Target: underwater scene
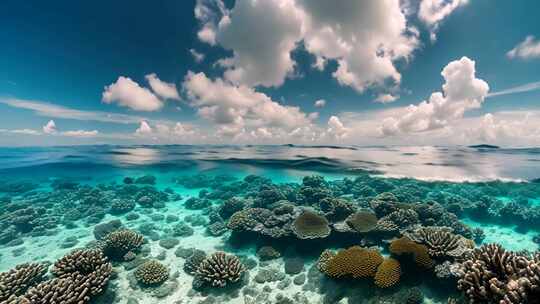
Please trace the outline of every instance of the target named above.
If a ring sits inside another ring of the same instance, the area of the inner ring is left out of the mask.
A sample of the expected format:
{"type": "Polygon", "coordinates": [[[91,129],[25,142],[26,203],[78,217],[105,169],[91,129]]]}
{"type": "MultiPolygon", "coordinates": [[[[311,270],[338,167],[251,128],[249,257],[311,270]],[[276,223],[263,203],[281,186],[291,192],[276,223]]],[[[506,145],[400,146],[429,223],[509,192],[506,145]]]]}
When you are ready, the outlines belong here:
{"type": "Polygon", "coordinates": [[[539,178],[540,149],[497,149],[493,147],[347,147],[286,145],[282,146],[95,146],[0,149],[0,303],[182,303],[404,303],[538,303],[540,296],[540,182],[539,178]]]}

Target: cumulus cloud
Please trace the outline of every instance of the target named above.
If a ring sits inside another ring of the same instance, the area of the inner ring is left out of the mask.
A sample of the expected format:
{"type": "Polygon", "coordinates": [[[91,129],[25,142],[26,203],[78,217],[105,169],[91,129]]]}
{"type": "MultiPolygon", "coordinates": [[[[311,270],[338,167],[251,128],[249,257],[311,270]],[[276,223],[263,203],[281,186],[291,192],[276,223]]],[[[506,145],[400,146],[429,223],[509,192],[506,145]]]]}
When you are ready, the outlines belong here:
{"type": "Polygon", "coordinates": [[[395,96],[390,94],[379,94],[375,100],[375,102],[383,103],[384,104],[393,102],[399,98],[399,96],[395,96]]]}
{"type": "Polygon", "coordinates": [[[197,35],[200,40],[211,45],[216,45],[216,40],[217,22],[223,15],[227,14],[227,10],[225,6],[221,0],[197,0],[194,10],[195,17],[202,25],[201,29],[198,31],[197,35]]]}
{"type": "Polygon", "coordinates": [[[197,109],[199,116],[217,125],[219,133],[229,136],[244,132],[250,132],[247,128],[255,129],[260,127],[290,130],[311,124],[312,116],[307,115],[297,107],[282,105],[264,94],[244,85],[234,85],[219,78],[212,80],[203,73],[188,72],[183,83],[183,87],[191,106],[197,109]]]}
{"type": "Polygon", "coordinates": [[[340,140],[345,139],[348,135],[349,129],[345,127],[338,117],[336,116],[331,116],[328,121],[328,125],[327,134],[336,139],[340,140]]]}
{"type": "Polygon", "coordinates": [[[205,57],[205,55],[201,53],[200,53],[194,49],[190,49],[189,51],[195,61],[195,62],[199,63],[203,61],[205,57]]]}
{"type": "Polygon", "coordinates": [[[475,62],[464,56],[461,60],[452,61],[443,69],[441,74],[445,80],[442,88],[442,92],[436,92],[432,93],[429,99],[417,105],[411,105],[403,109],[394,115],[385,119],[382,124],[381,131],[383,135],[394,135],[399,133],[422,132],[442,128],[446,126],[451,122],[463,117],[464,113],[469,110],[480,108],[489,90],[488,84],[483,80],[476,78],[475,62]]]}
{"type": "Polygon", "coordinates": [[[419,7],[418,16],[421,21],[426,24],[430,31],[430,39],[434,42],[436,39],[436,32],[439,27],[441,22],[447,17],[456,9],[459,7],[467,4],[469,0],[422,0],[419,7]]]}
{"type": "Polygon", "coordinates": [[[117,81],[106,87],[102,95],[102,102],[109,104],[116,102],[121,106],[127,107],[139,111],[157,111],[163,107],[163,102],[158,98],[149,90],[140,86],[139,84],[127,77],[120,76],[117,81]]]}
{"type": "Polygon", "coordinates": [[[174,99],[179,100],[180,98],[175,84],[165,82],[159,79],[155,73],[153,73],[145,76],[145,77],[154,93],[164,99],[174,99]]]}
{"type": "Polygon", "coordinates": [[[316,100],[314,104],[315,107],[321,108],[325,106],[326,104],[326,100],[322,99],[318,99],[320,100],[316,100]]]}
{"type": "Polygon", "coordinates": [[[512,59],[517,58],[525,59],[540,58],[540,41],[536,40],[534,36],[527,36],[525,40],[520,43],[515,47],[507,53],[507,57],[512,59]]]}
{"type": "Polygon", "coordinates": [[[313,67],[322,70],[328,60],[335,60],[339,66],[333,75],[340,84],[352,87],[362,93],[367,87],[382,85],[389,81],[397,84],[402,79],[394,64],[397,60],[410,58],[412,53],[419,43],[417,30],[408,24],[399,0],[363,1],[341,1],[338,5],[334,1],[318,0],[290,0],[262,1],[250,0],[236,1],[234,8],[227,12],[220,0],[214,0],[216,10],[210,9],[209,1],[198,1],[196,16],[201,22],[201,31],[211,28],[215,37],[211,44],[215,43],[233,51],[233,57],[227,59],[228,66],[224,78],[237,84],[271,86],[279,86],[294,70],[295,63],[290,54],[303,42],[306,50],[317,58],[313,67]],[[217,14],[222,18],[215,18],[217,14]]]}
{"type": "Polygon", "coordinates": [[[136,129],[135,134],[141,136],[147,135],[152,133],[153,130],[152,129],[148,123],[149,122],[143,121],[141,121],[139,127],[136,129]]]}
{"type": "Polygon", "coordinates": [[[54,134],[57,132],[56,125],[54,121],[55,120],[49,120],[47,124],[42,127],[43,133],[48,134],[54,134]]]}

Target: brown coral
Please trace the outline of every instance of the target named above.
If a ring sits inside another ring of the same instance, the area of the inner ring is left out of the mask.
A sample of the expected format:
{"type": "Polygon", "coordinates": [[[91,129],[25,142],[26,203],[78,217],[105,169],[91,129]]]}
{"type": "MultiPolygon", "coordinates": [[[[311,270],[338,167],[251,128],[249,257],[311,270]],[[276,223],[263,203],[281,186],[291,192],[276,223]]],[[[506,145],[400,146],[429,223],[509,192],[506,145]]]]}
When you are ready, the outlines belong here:
{"type": "Polygon", "coordinates": [[[326,238],[330,233],[330,229],[328,220],[323,216],[311,211],[306,210],[294,220],[292,227],[293,232],[297,237],[301,239],[305,239],[326,238]]]}
{"type": "Polygon", "coordinates": [[[434,257],[449,258],[456,258],[462,256],[467,252],[471,251],[474,246],[471,240],[466,239],[462,236],[452,233],[452,229],[447,227],[420,227],[422,228],[415,229],[405,234],[408,238],[417,243],[426,245],[430,256],[434,257]]]}
{"type": "Polygon", "coordinates": [[[400,263],[396,259],[390,258],[386,258],[378,267],[374,279],[376,285],[381,288],[387,288],[393,286],[398,283],[401,275],[401,270],[400,263]]]}
{"type": "Polygon", "coordinates": [[[354,278],[371,277],[375,275],[377,268],[382,262],[383,258],[379,252],[375,250],[367,249],[358,246],[354,246],[347,249],[339,251],[335,256],[328,258],[328,260],[323,268],[325,273],[329,276],[337,278],[350,275],[354,278]]]}
{"type": "Polygon", "coordinates": [[[68,254],[56,261],[52,270],[52,273],[58,277],[63,278],[70,276],[74,273],[79,273],[83,275],[90,274],[103,265],[110,268],[107,259],[101,250],[93,249],[87,250],[76,250],[68,254]]]}
{"type": "Polygon", "coordinates": [[[138,250],[142,246],[144,239],[142,235],[134,231],[126,229],[122,229],[111,232],[105,238],[103,250],[106,256],[113,260],[124,260],[124,257],[131,252],[132,253],[138,250]]]}
{"type": "Polygon", "coordinates": [[[327,273],[328,265],[329,261],[333,259],[336,255],[336,253],[330,250],[326,249],[321,254],[317,262],[317,266],[318,270],[324,273],[327,273]]]}
{"type": "Polygon", "coordinates": [[[7,301],[10,297],[13,298],[22,295],[29,288],[44,280],[48,268],[44,264],[34,263],[24,263],[17,266],[9,271],[0,273],[0,302],[7,301]]]}
{"type": "Polygon", "coordinates": [[[200,263],[199,267],[197,270],[197,276],[205,282],[214,287],[224,287],[228,284],[238,282],[245,270],[245,268],[240,261],[238,257],[221,252],[216,252],[208,257],[200,263]]]}
{"type": "Polygon", "coordinates": [[[428,269],[434,266],[434,261],[430,257],[428,252],[428,248],[424,245],[415,243],[407,237],[402,237],[391,242],[390,247],[390,252],[396,255],[412,254],[416,263],[421,266],[428,269]]]}
{"type": "Polygon", "coordinates": [[[365,211],[361,211],[350,215],[345,221],[349,227],[353,229],[358,232],[368,232],[372,230],[376,227],[378,219],[374,213],[365,211]]]}

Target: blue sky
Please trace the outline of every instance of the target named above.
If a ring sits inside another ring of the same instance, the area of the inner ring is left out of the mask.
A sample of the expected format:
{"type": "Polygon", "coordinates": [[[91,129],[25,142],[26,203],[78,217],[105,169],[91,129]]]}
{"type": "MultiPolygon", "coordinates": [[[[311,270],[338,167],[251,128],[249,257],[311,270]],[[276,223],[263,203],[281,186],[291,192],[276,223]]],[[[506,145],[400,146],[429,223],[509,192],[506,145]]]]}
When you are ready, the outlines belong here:
{"type": "Polygon", "coordinates": [[[467,144],[483,142],[514,146],[540,145],[540,21],[535,14],[540,8],[538,1],[448,0],[421,0],[343,1],[341,5],[330,5],[324,0],[226,1],[216,0],[147,2],[143,1],[7,1],[0,3],[0,145],[125,144],[201,143],[396,144],[467,144]]]}

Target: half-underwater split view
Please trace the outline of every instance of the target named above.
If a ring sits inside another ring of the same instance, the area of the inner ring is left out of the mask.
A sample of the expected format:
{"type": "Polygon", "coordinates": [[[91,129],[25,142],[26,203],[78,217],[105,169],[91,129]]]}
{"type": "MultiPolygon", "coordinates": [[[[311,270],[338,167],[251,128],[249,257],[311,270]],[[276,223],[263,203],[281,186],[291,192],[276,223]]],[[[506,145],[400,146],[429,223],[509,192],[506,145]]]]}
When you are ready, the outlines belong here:
{"type": "Polygon", "coordinates": [[[516,0],[161,0],[71,1],[2,0],[0,8],[0,304],[514,304],[540,304],[540,1],[516,0]]]}

